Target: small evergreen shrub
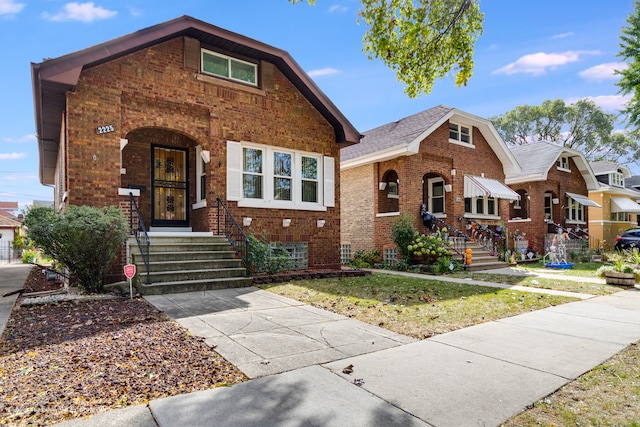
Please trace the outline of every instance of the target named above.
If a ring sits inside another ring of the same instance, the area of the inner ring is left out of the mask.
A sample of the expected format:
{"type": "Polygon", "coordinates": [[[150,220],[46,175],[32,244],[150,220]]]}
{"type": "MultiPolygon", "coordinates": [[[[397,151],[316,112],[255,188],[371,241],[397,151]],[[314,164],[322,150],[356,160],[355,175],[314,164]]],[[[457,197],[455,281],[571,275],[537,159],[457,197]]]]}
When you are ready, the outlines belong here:
{"type": "Polygon", "coordinates": [[[382,261],[382,257],[379,250],[375,249],[372,249],[367,251],[363,250],[356,251],[349,265],[355,268],[372,268],[381,263],[382,261]]]}
{"type": "Polygon", "coordinates": [[[252,274],[259,273],[265,273],[273,274],[291,269],[293,265],[289,252],[283,248],[281,244],[275,243],[267,243],[265,238],[260,239],[252,234],[248,236],[249,242],[249,246],[248,259],[249,269],[252,274]]]}
{"type": "Polygon", "coordinates": [[[414,220],[410,215],[405,212],[404,211],[392,225],[391,233],[394,242],[398,247],[404,259],[407,260],[410,258],[410,252],[408,247],[414,239],[417,231],[414,225],[414,220]]]}

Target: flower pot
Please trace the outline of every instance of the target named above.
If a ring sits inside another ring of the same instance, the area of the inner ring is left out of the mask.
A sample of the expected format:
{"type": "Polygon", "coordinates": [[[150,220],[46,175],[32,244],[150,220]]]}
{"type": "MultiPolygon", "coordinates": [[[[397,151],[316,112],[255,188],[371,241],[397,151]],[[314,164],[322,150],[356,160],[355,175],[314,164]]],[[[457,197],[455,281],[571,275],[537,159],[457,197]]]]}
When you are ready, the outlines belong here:
{"type": "Polygon", "coordinates": [[[630,286],[634,286],[636,282],[635,281],[635,273],[629,273],[615,272],[611,271],[605,273],[605,280],[607,284],[619,285],[630,286]]]}

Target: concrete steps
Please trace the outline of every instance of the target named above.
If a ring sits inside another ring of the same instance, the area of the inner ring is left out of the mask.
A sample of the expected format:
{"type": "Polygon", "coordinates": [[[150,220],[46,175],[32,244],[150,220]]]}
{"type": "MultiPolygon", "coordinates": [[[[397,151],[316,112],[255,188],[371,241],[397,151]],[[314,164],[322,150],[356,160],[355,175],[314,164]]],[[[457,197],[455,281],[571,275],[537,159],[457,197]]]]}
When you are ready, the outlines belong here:
{"type": "Polygon", "coordinates": [[[510,265],[508,262],[499,261],[497,256],[494,256],[481,246],[472,242],[468,242],[466,247],[472,249],[472,263],[465,268],[469,271],[478,271],[502,268],[510,265]]]}
{"type": "Polygon", "coordinates": [[[230,245],[223,236],[203,235],[196,233],[150,233],[149,262],[149,274],[147,283],[146,268],[135,238],[128,240],[131,262],[135,264],[137,272],[133,282],[140,293],[144,295],[175,293],[250,286],[252,282],[251,278],[246,276],[246,270],[230,245]]]}

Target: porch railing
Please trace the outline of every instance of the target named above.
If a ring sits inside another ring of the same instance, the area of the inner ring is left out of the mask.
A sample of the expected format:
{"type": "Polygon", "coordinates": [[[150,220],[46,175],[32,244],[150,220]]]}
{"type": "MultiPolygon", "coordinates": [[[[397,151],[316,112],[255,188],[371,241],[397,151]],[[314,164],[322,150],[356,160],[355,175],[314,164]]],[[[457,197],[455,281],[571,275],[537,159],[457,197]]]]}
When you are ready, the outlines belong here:
{"type": "Polygon", "coordinates": [[[249,250],[249,239],[242,229],[238,224],[226,206],[218,196],[217,200],[218,214],[217,216],[218,220],[217,226],[218,234],[224,234],[227,240],[232,246],[241,260],[247,271],[247,276],[249,273],[249,262],[248,258],[249,250]]]}
{"type": "Polygon", "coordinates": [[[458,221],[464,221],[467,225],[471,225],[472,230],[473,230],[471,238],[488,251],[495,254],[505,247],[505,236],[492,230],[487,226],[469,218],[463,217],[458,217],[458,221]]]}
{"type": "Polygon", "coordinates": [[[129,216],[130,222],[130,233],[134,235],[135,237],[142,257],[146,272],[146,277],[145,284],[150,285],[150,275],[149,254],[150,240],[147,232],[139,209],[132,192],[130,192],[130,212],[129,216]],[[134,213],[137,223],[134,228],[134,213]],[[144,241],[140,241],[143,236],[144,241]]]}
{"type": "Polygon", "coordinates": [[[583,247],[594,250],[600,250],[600,239],[594,236],[591,236],[586,230],[582,229],[577,230],[578,232],[572,230],[550,220],[546,220],[547,224],[555,228],[556,233],[560,231],[567,234],[570,239],[579,239],[581,242],[583,247]]]}

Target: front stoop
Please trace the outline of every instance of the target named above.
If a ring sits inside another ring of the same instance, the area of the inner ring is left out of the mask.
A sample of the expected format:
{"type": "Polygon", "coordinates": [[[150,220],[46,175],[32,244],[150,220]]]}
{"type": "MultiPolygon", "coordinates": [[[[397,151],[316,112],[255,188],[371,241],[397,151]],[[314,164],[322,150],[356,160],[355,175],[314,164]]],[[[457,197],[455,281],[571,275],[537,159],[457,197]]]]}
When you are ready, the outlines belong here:
{"type": "Polygon", "coordinates": [[[479,271],[503,268],[511,266],[508,262],[499,261],[497,256],[492,255],[480,245],[471,242],[466,245],[472,250],[472,263],[466,266],[466,271],[479,271]]]}
{"type": "Polygon", "coordinates": [[[130,238],[128,242],[131,263],[135,264],[137,272],[133,282],[141,295],[148,295],[197,291],[252,286],[252,279],[246,276],[246,270],[230,245],[223,236],[205,236],[192,233],[162,233],[158,235],[150,235],[149,262],[149,283],[147,284],[146,269],[135,238],[130,238]]]}

